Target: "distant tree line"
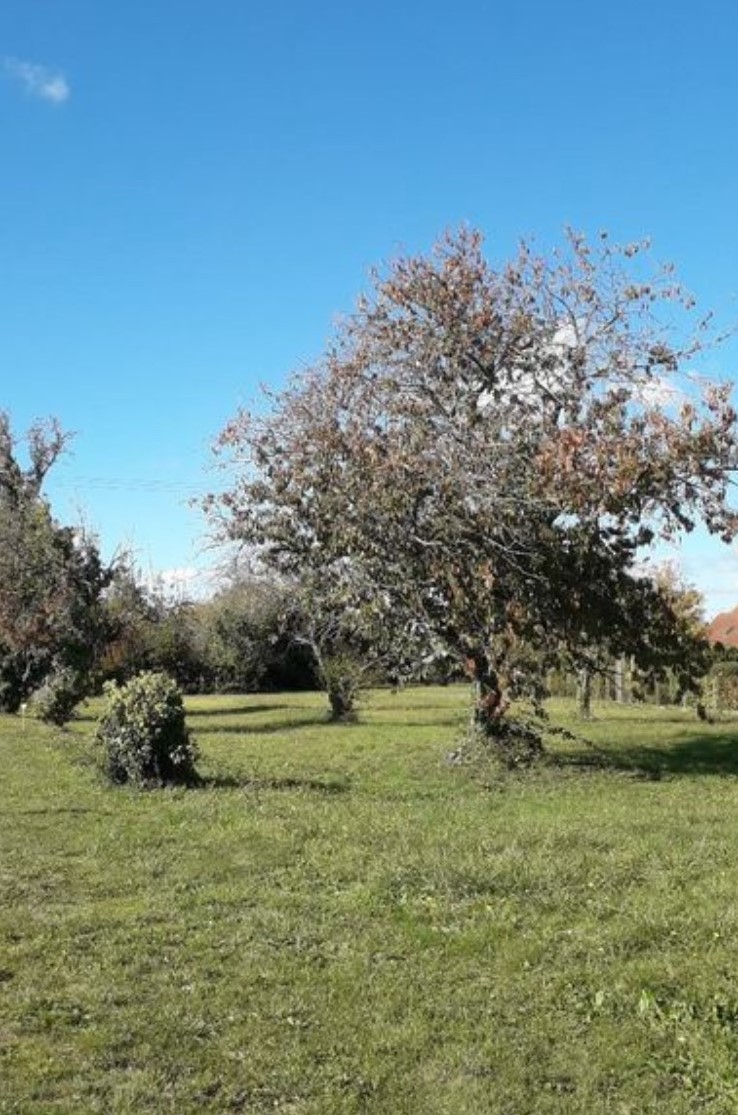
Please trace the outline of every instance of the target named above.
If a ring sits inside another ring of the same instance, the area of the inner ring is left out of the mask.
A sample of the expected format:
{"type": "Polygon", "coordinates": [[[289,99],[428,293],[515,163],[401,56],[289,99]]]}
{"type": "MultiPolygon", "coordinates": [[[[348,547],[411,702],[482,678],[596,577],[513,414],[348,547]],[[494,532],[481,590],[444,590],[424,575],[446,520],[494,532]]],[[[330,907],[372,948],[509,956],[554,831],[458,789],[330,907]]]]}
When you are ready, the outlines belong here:
{"type": "Polygon", "coordinates": [[[147,589],[136,575],[131,557],[123,554],[106,564],[91,533],[59,523],[44,492],[45,478],[68,446],[69,436],[54,419],[35,423],[23,438],[14,436],[9,416],[0,411],[0,710],[13,713],[30,704],[44,718],[63,724],[83,697],[99,691],[106,680],[127,681],[144,671],[165,671],[186,691],[212,691],[307,688],[318,685],[318,668],[311,642],[294,637],[301,621],[293,594],[262,578],[233,575],[209,600],[201,602],[172,601],[162,589],[147,589]]]}
{"type": "MultiPolygon", "coordinates": [[[[13,436],[8,416],[0,413],[0,709],[14,713],[29,700],[43,717],[63,724],[83,697],[100,690],[106,681],[125,683],[145,672],[164,672],[186,692],[260,692],[323,688],[333,718],[352,719],[361,690],[371,685],[461,681],[471,672],[434,640],[428,627],[400,608],[393,616],[377,605],[369,584],[337,576],[328,588],[309,567],[300,575],[286,576],[268,565],[234,564],[208,600],[175,599],[161,586],[143,584],[129,555],[104,564],[94,538],[84,531],[58,523],[43,493],[43,482],[69,440],[55,421],[35,424],[20,444],[13,436]]],[[[700,594],[681,581],[674,567],[664,566],[644,581],[661,601],[639,655],[614,653],[606,641],[588,640],[586,658],[563,645],[557,655],[518,638],[514,650],[518,666],[541,676],[541,694],[577,696],[583,717],[589,716],[591,700],[681,702],[691,693],[693,703],[719,708],[738,706],[738,653],[706,643],[700,594]]]]}
{"type": "Polygon", "coordinates": [[[120,563],[104,599],[110,637],[100,660],[100,675],[104,680],[126,681],[142,671],[154,670],[167,672],[185,692],[245,692],[310,689],[319,687],[317,665],[310,645],[296,636],[296,618],[292,593],[262,578],[234,575],[208,600],[173,600],[164,590],[142,585],[129,561],[120,563]]]}

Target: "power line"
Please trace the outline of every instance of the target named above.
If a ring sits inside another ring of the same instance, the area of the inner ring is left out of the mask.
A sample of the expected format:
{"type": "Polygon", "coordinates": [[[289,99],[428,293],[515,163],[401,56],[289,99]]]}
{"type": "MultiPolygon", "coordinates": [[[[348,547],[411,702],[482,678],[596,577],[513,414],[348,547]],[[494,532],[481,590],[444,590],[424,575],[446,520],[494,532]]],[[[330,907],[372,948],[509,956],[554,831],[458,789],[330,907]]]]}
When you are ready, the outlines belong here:
{"type": "Polygon", "coordinates": [[[157,479],[155,478],[80,476],[68,479],[54,478],[54,486],[58,489],[66,489],[83,487],[87,489],[110,491],[151,492],[189,492],[194,494],[200,491],[207,491],[211,486],[202,481],[196,482],[157,479]]]}

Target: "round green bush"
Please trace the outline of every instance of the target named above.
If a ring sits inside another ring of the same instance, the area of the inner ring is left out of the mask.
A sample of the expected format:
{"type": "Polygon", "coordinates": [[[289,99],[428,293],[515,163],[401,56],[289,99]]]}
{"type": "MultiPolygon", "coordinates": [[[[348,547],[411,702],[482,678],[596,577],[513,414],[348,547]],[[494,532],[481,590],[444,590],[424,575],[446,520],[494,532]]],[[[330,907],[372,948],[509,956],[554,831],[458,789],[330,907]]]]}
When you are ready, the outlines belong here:
{"type": "Polygon", "coordinates": [[[72,717],[76,706],[83,700],[87,688],[86,679],[78,672],[68,667],[61,667],[48,676],[40,688],[35,691],[30,701],[32,713],[45,722],[59,726],[65,725],[72,717]]]}
{"type": "Polygon", "coordinates": [[[96,731],[96,739],[104,748],[106,772],[114,783],[131,783],[138,786],[196,782],[195,764],[197,757],[197,749],[186,726],[182,694],[175,681],[165,673],[143,672],[121,687],[113,681],[105,686],[107,701],[96,731]]]}

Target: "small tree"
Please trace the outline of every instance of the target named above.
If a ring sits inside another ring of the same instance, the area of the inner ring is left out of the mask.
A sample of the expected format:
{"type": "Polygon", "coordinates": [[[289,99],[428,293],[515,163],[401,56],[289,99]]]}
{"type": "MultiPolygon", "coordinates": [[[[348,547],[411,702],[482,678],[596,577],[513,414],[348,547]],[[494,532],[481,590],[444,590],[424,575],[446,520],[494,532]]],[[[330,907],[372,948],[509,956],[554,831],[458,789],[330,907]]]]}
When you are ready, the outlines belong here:
{"type": "Polygon", "coordinates": [[[89,691],[88,680],[77,671],[68,667],[61,666],[48,675],[41,686],[33,693],[31,707],[34,714],[47,723],[63,726],[71,719],[78,704],[82,701],[89,691]]]}
{"type": "Polygon", "coordinates": [[[422,678],[435,658],[427,630],[408,612],[395,607],[389,597],[363,576],[360,566],[350,561],[341,561],[331,567],[306,569],[295,586],[290,624],[294,640],[310,649],[316,666],[317,679],[327,696],[331,721],[351,722],[357,719],[361,692],[381,681],[391,679],[394,685],[422,678]]]}

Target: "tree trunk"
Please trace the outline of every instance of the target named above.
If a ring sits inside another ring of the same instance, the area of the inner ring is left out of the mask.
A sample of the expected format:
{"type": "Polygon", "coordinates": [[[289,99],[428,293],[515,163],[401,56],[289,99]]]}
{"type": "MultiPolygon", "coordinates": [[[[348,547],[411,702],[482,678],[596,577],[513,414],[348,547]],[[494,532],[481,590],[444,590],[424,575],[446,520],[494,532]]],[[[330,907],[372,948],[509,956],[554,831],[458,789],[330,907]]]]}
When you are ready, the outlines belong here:
{"type": "Polygon", "coordinates": [[[360,690],[359,680],[355,671],[347,668],[340,655],[324,655],[317,639],[313,638],[307,640],[315,659],[318,676],[328,699],[330,710],[330,720],[334,722],[352,722],[357,720],[357,701],[360,690]]]}
{"type": "Polygon", "coordinates": [[[630,705],[634,703],[637,678],[636,671],[636,663],[634,655],[628,659],[628,669],[626,679],[625,703],[630,705]]]}
{"type": "Polygon", "coordinates": [[[490,662],[489,657],[483,650],[477,650],[466,659],[466,670],[474,685],[474,700],[473,723],[486,734],[492,734],[508,706],[497,675],[490,662]]]}
{"type": "Polygon", "coordinates": [[[585,720],[592,720],[591,700],[592,692],[592,681],[591,672],[588,667],[581,667],[578,672],[577,677],[577,694],[578,714],[580,719],[585,720]]]}
{"type": "Polygon", "coordinates": [[[465,668],[474,685],[474,703],[470,730],[467,738],[473,742],[482,740],[492,754],[509,769],[525,767],[538,760],[544,753],[542,733],[532,725],[516,718],[506,719],[505,713],[510,705],[498,676],[485,650],[477,650],[466,657],[465,668]]]}
{"type": "Polygon", "coordinates": [[[621,655],[616,659],[614,669],[614,698],[617,704],[625,704],[625,658],[621,655]]]}
{"type": "Polygon", "coordinates": [[[330,703],[331,713],[330,717],[332,721],[341,722],[350,722],[355,720],[357,715],[355,704],[355,692],[338,687],[334,688],[328,687],[327,694],[330,703]]]}

